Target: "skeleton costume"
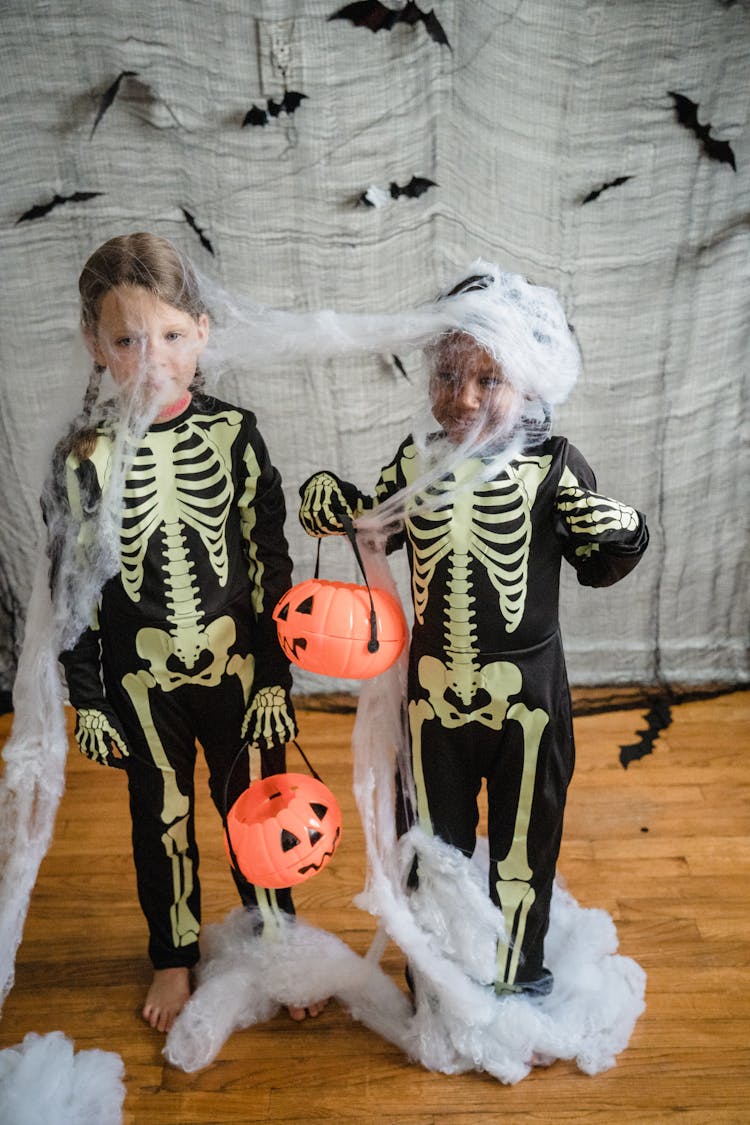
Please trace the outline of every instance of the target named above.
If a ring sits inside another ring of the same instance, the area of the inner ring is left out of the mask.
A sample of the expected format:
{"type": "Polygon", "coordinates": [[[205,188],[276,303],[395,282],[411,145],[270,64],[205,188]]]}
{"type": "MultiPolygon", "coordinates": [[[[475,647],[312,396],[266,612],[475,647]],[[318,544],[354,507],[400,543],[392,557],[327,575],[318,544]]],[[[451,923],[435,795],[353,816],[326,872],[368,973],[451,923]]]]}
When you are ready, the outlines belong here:
{"type": "MultiPolygon", "coordinates": [[[[296,734],[288,663],[280,649],[270,612],[290,583],[292,567],[283,530],[285,507],[279,474],[272,464],[252,413],[197,393],[179,416],[150,426],[130,464],[124,484],[119,573],[103,585],[95,621],[61,657],[76,718],[76,740],[86,756],[127,770],[139,899],[150,929],[149,954],[156,969],[193,965],[199,957],[200,893],[195,835],[193,773],[198,739],[208,761],[212,799],[222,815],[249,782],[247,754],[229,772],[244,741],[260,747],[263,775],[284,770],[284,744],[296,734]]],[[[72,452],[58,470],[58,491],[79,528],[78,543],[85,558],[88,517],[96,511],[112,468],[112,439],[106,427],[99,427],[92,455],[82,461],[72,452]]],[[[279,912],[293,913],[290,892],[256,889],[234,873],[243,903],[257,908],[262,922],[279,912]]],[[[51,542],[54,576],[56,544],[51,542]]]]}
{"type": "MultiPolygon", "coordinates": [[[[560,565],[563,557],[575,568],[581,585],[608,586],[632,571],[648,545],[645,518],[634,509],[597,494],[594,474],[581,454],[565,438],[548,436],[550,394],[529,394],[534,346],[540,345],[540,382],[551,377],[544,357],[553,333],[529,312],[535,287],[480,261],[460,294],[477,291],[464,330],[489,351],[494,330],[503,345],[490,351],[508,377],[521,383],[535,423],[522,425],[499,458],[491,443],[457,453],[443,434],[407,438],[380,476],[373,499],[329,472],[318,472],[302,486],[301,523],[311,535],[341,533],[336,511],[343,507],[367,522],[402,496],[400,529],[388,539],[388,551],[406,545],[410,567],[414,621],[409,657],[407,705],[414,801],[399,826],[402,831],[412,823],[472,856],[478,820],[477,798],[483,778],[488,790],[489,895],[502,913],[507,937],[498,947],[495,990],[545,994],[553,984],[542,957],[567,794],[574,764],[571,703],[558,619],[560,565]],[[530,327],[525,366],[514,367],[505,320],[520,308],[523,315],[512,326],[522,344],[523,317],[530,327]],[[487,290],[488,314],[484,312],[481,290],[487,290]]],[[[546,291],[540,291],[547,324],[557,317],[560,340],[573,338],[546,291]]]]}

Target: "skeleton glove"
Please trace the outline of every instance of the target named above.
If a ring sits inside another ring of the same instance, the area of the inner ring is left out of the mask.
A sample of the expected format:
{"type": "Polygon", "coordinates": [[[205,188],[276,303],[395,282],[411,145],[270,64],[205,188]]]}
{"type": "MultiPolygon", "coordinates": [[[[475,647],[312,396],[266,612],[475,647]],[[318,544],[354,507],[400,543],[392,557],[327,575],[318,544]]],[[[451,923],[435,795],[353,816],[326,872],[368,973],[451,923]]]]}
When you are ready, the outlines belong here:
{"type": "Polygon", "coordinates": [[[76,724],[74,733],[79,749],[83,755],[95,762],[123,769],[125,765],[124,759],[130,755],[123,734],[113,713],[107,706],[106,711],[92,708],[82,708],[76,711],[76,724]]]}
{"type": "Polygon", "coordinates": [[[640,529],[641,522],[638,511],[617,501],[579,487],[565,487],[558,490],[557,498],[557,510],[568,531],[583,543],[590,543],[601,540],[614,539],[622,540],[628,538],[627,533],[632,532],[634,536],[640,529]]]}
{"type": "Polygon", "coordinates": [[[241,732],[243,738],[247,738],[250,744],[257,747],[262,751],[272,748],[279,748],[295,738],[298,730],[292,704],[287,691],[279,686],[259,688],[247,710],[241,732]]]}
{"type": "Polygon", "coordinates": [[[300,522],[307,533],[315,538],[333,534],[344,534],[344,529],[338,517],[343,512],[354,520],[373,505],[371,500],[360,493],[356,486],[339,478],[330,471],[320,471],[309,478],[300,487],[301,502],[299,514],[300,522]]]}

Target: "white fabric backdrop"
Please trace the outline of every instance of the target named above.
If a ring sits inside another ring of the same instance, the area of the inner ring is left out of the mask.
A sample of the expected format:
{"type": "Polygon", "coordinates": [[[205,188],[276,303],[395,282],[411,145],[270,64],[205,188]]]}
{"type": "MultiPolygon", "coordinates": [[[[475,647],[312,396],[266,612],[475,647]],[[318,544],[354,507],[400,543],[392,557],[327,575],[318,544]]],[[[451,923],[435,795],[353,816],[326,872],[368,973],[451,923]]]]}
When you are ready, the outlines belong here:
{"type": "MultiPolygon", "coordinates": [[[[479,254],[559,290],[584,352],[584,377],[556,421],[596,469],[601,490],[633,503],[647,514],[653,543],[637,572],[611,591],[579,590],[569,575],[564,580],[564,633],[573,683],[742,681],[747,678],[747,441],[743,415],[750,320],[750,138],[749,134],[750,10],[746,1],[536,0],[433,1],[452,50],[431,40],[422,24],[372,32],[329,17],[336,0],[161,0],[109,0],[5,1],[0,12],[0,93],[3,97],[0,337],[0,445],[3,519],[0,552],[0,686],[10,687],[34,565],[43,541],[37,499],[51,442],[78,408],[88,372],[77,338],[77,276],[86,257],[106,237],[148,228],[175,240],[207,274],[230,289],[285,308],[393,311],[429,300],[450,273],[479,254]],[[699,118],[733,146],[738,170],[710,159],[675,118],[670,89],[700,103],[699,118]],[[418,198],[398,198],[377,209],[355,204],[370,185],[406,184],[415,174],[438,184],[418,198]],[[265,128],[240,126],[249,107],[280,98],[285,87],[308,95],[294,114],[273,118],[265,128]],[[101,192],[95,199],[65,202],[38,219],[17,222],[29,208],[75,192],[101,192]],[[138,74],[125,80],[92,135],[101,96],[123,70],[138,74]],[[632,178],[583,205],[586,194],[621,175],[632,178]],[[183,218],[189,210],[213,246],[212,256],[183,218]]],[[[407,430],[418,396],[418,356],[401,356],[413,382],[404,379],[386,356],[269,367],[253,358],[219,389],[224,397],[254,408],[288,491],[288,530],[299,579],[311,573],[315,546],[296,525],[297,485],[322,464],[369,487],[407,430]]],[[[343,541],[323,546],[325,575],[355,579],[354,566],[343,541]]],[[[315,692],[345,685],[300,675],[298,688],[315,692]]]]}

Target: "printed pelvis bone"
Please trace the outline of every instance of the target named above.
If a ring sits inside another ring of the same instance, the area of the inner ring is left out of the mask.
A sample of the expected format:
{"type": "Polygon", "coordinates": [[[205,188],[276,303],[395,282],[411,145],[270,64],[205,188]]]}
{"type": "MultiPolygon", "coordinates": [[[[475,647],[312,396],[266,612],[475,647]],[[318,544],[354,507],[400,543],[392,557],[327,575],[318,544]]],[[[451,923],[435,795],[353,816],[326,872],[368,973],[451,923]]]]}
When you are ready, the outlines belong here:
{"type": "Polygon", "coordinates": [[[228,655],[237,635],[232,617],[222,616],[204,626],[199,591],[184,532],[186,524],[197,531],[220,583],[226,582],[228,564],[223,530],[234,491],[227,467],[240,419],[236,412],[224,412],[208,428],[191,420],[174,431],[149,433],[130,470],[125,496],[131,503],[124,511],[121,546],[123,584],[130,597],[138,602],[143,578],[143,560],[152,535],[162,535],[163,572],[167,595],[169,630],[152,627],[142,628],[136,636],[136,649],[149,668],[126,674],[122,682],[135,708],[154,763],[163,779],[164,797],[161,817],[166,827],[162,842],[172,863],[175,899],[172,909],[173,938],[177,946],[195,941],[199,925],[186,904],[193,885],[193,874],[186,856],[189,798],[181,792],[152,718],[150,692],[156,688],[168,692],[186,683],[215,687],[225,675],[238,675],[246,704],[253,680],[253,656],[228,655]],[[168,458],[176,465],[174,490],[169,490],[156,476],[154,467],[168,458]]]}
{"type": "Polygon", "coordinates": [[[448,558],[448,579],[443,598],[446,661],[427,654],[418,661],[417,676],[427,698],[409,702],[409,718],[419,826],[430,835],[432,830],[424,779],[422,731],[425,723],[435,720],[450,730],[475,722],[497,732],[508,722],[518,722],[523,734],[523,766],[512,842],[505,858],[493,860],[497,874],[496,889],[505,925],[506,940],[497,946],[497,988],[511,987],[516,976],[528,913],[535,899],[526,845],[540,742],[549,717],[542,709],[529,710],[522,701],[509,702],[522,691],[522,671],[510,661],[482,662],[477,646],[472,566],[484,566],[499,596],[499,609],[510,633],[519,625],[525,604],[532,507],[539,485],[549,469],[550,457],[522,459],[518,470],[512,469],[499,481],[468,484],[476,473],[476,463],[462,467],[454,479],[441,482],[446,502],[437,510],[421,510],[406,523],[414,551],[413,590],[416,618],[421,622],[430,593],[430,585],[439,561],[448,558]],[[464,535],[469,552],[455,550],[455,534],[464,535]]]}

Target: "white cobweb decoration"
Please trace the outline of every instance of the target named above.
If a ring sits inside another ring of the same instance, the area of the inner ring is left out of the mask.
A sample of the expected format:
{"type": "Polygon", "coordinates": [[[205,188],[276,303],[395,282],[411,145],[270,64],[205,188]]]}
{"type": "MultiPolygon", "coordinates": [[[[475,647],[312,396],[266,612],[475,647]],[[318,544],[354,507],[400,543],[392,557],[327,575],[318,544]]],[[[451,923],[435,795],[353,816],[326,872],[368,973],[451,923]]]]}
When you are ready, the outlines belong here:
{"type": "MultiPolygon", "coordinates": [[[[355,789],[367,839],[369,882],[358,903],[379,918],[379,935],[365,959],[334,937],[298,921],[259,938],[251,917],[239,909],[220,927],[207,927],[197,989],[169,1033],[165,1053],[174,1064],[190,1071],[208,1064],[231,1032],[269,1018],[280,1004],[305,1007],[329,994],[338,997],[354,1016],[427,1067],[450,1072],[479,1068],[508,1083],[520,1080],[533,1064],[574,1057],[589,1074],[609,1066],[627,1041],[643,1004],[644,975],[636,964],[617,955],[614,927],[602,912],[583,911],[557,888],[548,943],[548,962],[557,979],[551,997],[534,1001],[515,996],[498,999],[491,985],[500,915],[489,902],[477,867],[454,850],[413,831],[398,843],[393,818],[393,780],[396,755],[404,750],[400,722],[404,673],[400,665],[362,688],[354,739],[355,789]],[[415,1004],[381,970],[378,959],[388,938],[404,950],[415,984],[415,1004]],[[416,851],[422,880],[418,894],[405,894],[404,878],[416,851]]],[[[56,656],[85,623],[100,586],[117,566],[116,554],[105,547],[117,541],[126,466],[152,417],[135,396],[117,416],[108,415],[116,450],[113,472],[88,543],[105,545],[89,553],[81,574],[78,527],[64,535],[62,588],[74,596],[64,604],[51,605],[44,563],[37,574],[14,698],[16,714],[0,791],[0,1000],[13,984],[14,961],[39,864],[48,847],[63,786],[67,740],[56,656]]],[[[341,315],[330,310],[303,315],[270,309],[214,291],[209,295],[215,327],[210,348],[204,353],[207,387],[211,389],[236,359],[252,351],[256,364],[292,355],[321,357],[423,346],[438,333],[454,330],[469,332],[500,364],[518,392],[547,406],[563,401],[577,378],[581,358],[555,295],[478,259],[468,270],[483,282],[424,307],[389,316],[341,315]]],[[[428,469],[435,480],[446,471],[445,459],[478,454],[486,440],[480,424],[455,450],[440,445],[428,469]]],[[[370,563],[378,585],[392,586],[384,561],[371,552],[370,563]]],[[[508,442],[490,461],[493,473],[512,453],[508,442]]],[[[432,422],[423,418],[421,436],[427,443],[432,422]]]]}
{"type": "Polygon", "coordinates": [[[47,582],[46,558],[39,562],[27,616],[26,635],[14,688],[14,721],[12,735],[4,749],[5,770],[0,785],[0,1006],[13,984],[15,959],[39,866],[50,844],[55,817],[64,786],[64,771],[68,745],[63,703],[63,691],[58,670],[56,637],[51,625],[52,609],[47,582]]]}
{"type": "Polygon", "coordinates": [[[60,1030],[44,1035],[29,1032],[20,1044],[0,1051],[0,1120],[6,1125],[121,1125],[125,1094],[123,1061],[118,1054],[97,1049],[75,1052],[73,1043],[60,1030]]]}
{"type": "MultiPolygon", "coordinates": [[[[50,532],[59,531],[59,596],[53,599],[50,591],[48,559],[42,547],[37,565],[27,617],[25,635],[13,692],[14,718],[11,734],[3,749],[4,772],[0,782],[0,1009],[14,982],[16,952],[21,940],[30,899],[40,865],[50,845],[57,810],[63,792],[68,740],[64,708],[65,695],[58,665],[58,653],[71,645],[90,620],[98,591],[119,564],[117,552],[123,486],[128,464],[156,409],[145,407],[137,394],[124,401],[116,422],[111,473],[103,500],[82,538],[101,547],[80,552],[82,523],[75,521],[63,530],[56,527],[61,515],[53,504],[49,509],[50,532]]],[[[109,414],[109,403],[93,419],[109,414]]]]}

